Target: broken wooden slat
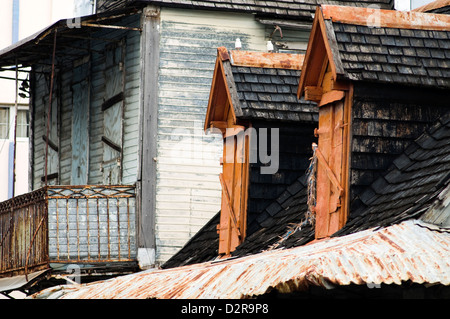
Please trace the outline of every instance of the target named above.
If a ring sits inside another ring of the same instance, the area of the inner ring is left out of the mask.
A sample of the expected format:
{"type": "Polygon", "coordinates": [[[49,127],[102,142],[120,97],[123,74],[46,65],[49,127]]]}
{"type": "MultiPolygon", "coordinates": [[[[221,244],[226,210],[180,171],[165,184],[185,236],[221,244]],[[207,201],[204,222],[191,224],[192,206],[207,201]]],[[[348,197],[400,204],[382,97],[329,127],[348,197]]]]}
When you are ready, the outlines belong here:
{"type": "Polygon", "coordinates": [[[122,148],[118,145],[111,141],[111,140],[104,136],[102,136],[101,140],[106,144],[115,150],[119,152],[122,152],[122,148]]]}
{"type": "Polygon", "coordinates": [[[121,92],[106,100],[102,105],[102,111],[104,111],[115,104],[123,100],[124,99],[124,95],[123,92],[121,92]]]}

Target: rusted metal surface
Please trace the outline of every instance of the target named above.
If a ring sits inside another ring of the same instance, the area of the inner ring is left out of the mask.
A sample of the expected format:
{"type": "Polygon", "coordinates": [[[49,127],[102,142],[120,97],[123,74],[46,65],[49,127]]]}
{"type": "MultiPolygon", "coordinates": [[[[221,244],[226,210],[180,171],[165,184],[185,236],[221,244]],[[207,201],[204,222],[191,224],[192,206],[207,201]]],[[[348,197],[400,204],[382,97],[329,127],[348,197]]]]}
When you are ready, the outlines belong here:
{"type": "Polygon", "coordinates": [[[241,298],[261,295],[274,289],[286,293],[305,289],[312,285],[332,288],[336,285],[362,284],[399,284],[406,282],[450,285],[450,231],[414,219],[382,229],[371,229],[350,235],[319,241],[309,245],[283,250],[274,250],[236,259],[205,263],[164,270],[152,270],[116,278],[101,282],[77,286],[60,286],[41,291],[33,298],[67,298],[74,299],[103,298],[107,299],[118,298],[241,298]]]}
{"type": "Polygon", "coordinates": [[[48,262],[47,210],[45,189],[40,189],[36,191],[15,197],[7,201],[0,203],[0,277],[13,276],[19,274],[26,274],[29,272],[45,268],[48,262]]]}
{"type": "Polygon", "coordinates": [[[70,263],[91,262],[132,261],[136,259],[136,245],[135,186],[87,185],[89,186],[54,186],[48,187],[48,194],[50,262],[70,263]]]}
{"type": "Polygon", "coordinates": [[[48,186],[27,194],[15,197],[7,201],[0,203],[0,277],[4,277],[27,274],[33,271],[47,268],[49,263],[83,263],[136,261],[136,225],[135,202],[135,186],[126,186],[96,185],[94,186],[48,186]]]}
{"type": "Polygon", "coordinates": [[[381,10],[372,8],[361,8],[341,6],[326,5],[322,5],[321,9],[323,13],[324,19],[330,19],[334,22],[338,22],[368,26],[412,29],[439,30],[445,31],[450,29],[450,16],[443,14],[434,14],[410,11],[381,10]]]}

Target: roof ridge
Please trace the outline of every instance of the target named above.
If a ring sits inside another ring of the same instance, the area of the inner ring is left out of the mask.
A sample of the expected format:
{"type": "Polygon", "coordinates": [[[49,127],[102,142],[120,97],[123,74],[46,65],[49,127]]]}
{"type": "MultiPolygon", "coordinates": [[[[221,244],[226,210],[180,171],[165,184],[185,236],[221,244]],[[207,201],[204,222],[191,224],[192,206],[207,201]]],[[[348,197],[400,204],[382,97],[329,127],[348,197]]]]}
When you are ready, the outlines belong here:
{"type": "Polygon", "coordinates": [[[321,8],[324,19],[347,24],[363,25],[364,26],[378,28],[382,27],[406,29],[432,30],[437,31],[446,31],[450,30],[450,15],[416,12],[418,11],[400,11],[380,9],[355,7],[328,5],[322,5],[321,8]]]}
{"type": "Polygon", "coordinates": [[[229,52],[230,59],[233,66],[253,67],[266,68],[288,69],[297,70],[301,70],[302,65],[304,60],[304,54],[279,53],[269,52],[246,51],[238,50],[233,50],[229,52]]]}

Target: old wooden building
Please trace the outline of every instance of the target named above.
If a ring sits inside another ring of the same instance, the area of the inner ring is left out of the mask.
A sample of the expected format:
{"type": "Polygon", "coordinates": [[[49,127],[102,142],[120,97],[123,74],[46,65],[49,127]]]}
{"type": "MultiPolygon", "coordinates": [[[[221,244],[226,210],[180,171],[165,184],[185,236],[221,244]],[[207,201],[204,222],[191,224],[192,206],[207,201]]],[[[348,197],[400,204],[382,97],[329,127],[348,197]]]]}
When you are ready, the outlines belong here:
{"type": "MultiPolygon", "coordinates": [[[[449,16],[360,9],[334,6],[322,6],[317,10],[299,84],[299,97],[318,103],[318,126],[314,131],[317,138],[310,170],[285,189],[277,199],[260,212],[260,223],[230,255],[235,258],[220,265],[220,238],[214,227],[220,220],[217,215],[177,254],[164,265],[168,275],[183,270],[177,266],[193,265],[214,272],[216,268],[226,269],[237,276],[250,276],[254,269],[262,271],[265,258],[269,259],[266,273],[253,283],[229,285],[227,292],[234,296],[258,295],[257,289],[263,294],[276,291],[281,292],[310,291],[305,295],[338,296],[343,292],[338,289],[328,292],[311,289],[316,285],[331,289],[344,286],[358,296],[406,297],[412,282],[422,297],[433,297],[433,293],[427,294],[423,282],[434,282],[438,290],[448,288],[449,250],[450,239],[448,235],[449,157],[449,95],[449,16]],[[395,237],[365,241],[367,249],[386,241],[397,247],[375,249],[370,252],[349,247],[343,248],[341,255],[334,243],[349,240],[367,230],[388,232],[395,237]],[[285,250],[286,256],[298,250],[305,252],[290,261],[302,269],[290,279],[278,280],[280,273],[289,276],[286,272],[269,270],[275,261],[275,255],[285,250]],[[444,234],[439,241],[426,247],[436,246],[436,256],[417,254],[421,242],[427,240],[421,231],[422,227],[444,234]],[[396,238],[394,227],[403,228],[411,222],[422,226],[410,228],[400,238],[396,238]],[[304,259],[321,246],[334,247],[317,254],[317,259],[310,262],[304,259]],[[440,275],[425,280],[422,274],[435,272],[440,275]],[[409,276],[400,275],[399,269],[410,268],[409,276]],[[275,280],[265,285],[263,279],[272,275],[275,280]],[[372,260],[381,265],[379,271],[374,270],[372,260]],[[376,284],[379,292],[370,290],[376,284]],[[406,266],[407,259],[415,265],[406,266]],[[351,279],[353,272],[358,278],[351,279]],[[371,19],[376,14],[380,19],[371,19]]],[[[205,282],[206,295],[222,295],[212,287],[218,283],[205,282]]]]}
{"type": "MultiPolygon", "coordinates": [[[[230,251],[222,251],[223,216],[227,217],[229,233],[242,236],[244,229],[232,220],[234,215],[242,220],[250,215],[252,176],[255,188],[276,189],[279,179],[265,180],[266,185],[258,185],[264,175],[260,170],[251,170],[251,160],[229,164],[239,173],[238,167],[248,165],[248,175],[229,174],[228,167],[223,166],[222,208],[229,210],[218,214],[160,269],[75,287],[58,287],[35,294],[37,298],[229,298],[283,297],[376,298],[448,298],[450,283],[450,205],[450,148],[449,19],[437,14],[407,13],[335,6],[322,6],[317,9],[307,52],[301,70],[289,70],[287,64],[281,65],[277,55],[237,51],[218,50],[205,127],[216,127],[227,148],[227,136],[255,122],[268,129],[269,115],[276,115],[279,127],[308,126],[298,115],[311,106],[308,101],[317,103],[318,122],[308,135],[297,136],[296,143],[317,142],[306,152],[295,155],[309,159],[310,166],[288,173],[297,176],[291,184],[286,186],[263,208],[251,213],[256,215],[251,229],[247,219],[246,232],[237,246],[225,245],[230,251]],[[299,92],[297,108],[290,108],[276,98],[288,101],[293,92],[299,92]],[[243,194],[248,194],[241,207],[228,199],[231,188],[240,203],[243,194]],[[300,81],[293,89],[289,79],[294,71],[299,73],[300,81]],[[250,66],[254,61],[262,62],[266,56],[272,62],[250,66]]],[[[231,155],[250,159],[251,147],[236,149],[236,142],[231,155]]],[[[288,134],[279,140],[293,141],[288,134]]],[[[291,56],[282,60],[293,62],[291,56]]],[[[290,157],[280,151],[280,157],[290,157]]]]}
{"type": "MultiPolygon", "coordinates": [[[[1,276],[26,275],[42,270],[57,269],[64,272],[68,265],[76,264],[84,271],[98,272],[116,270],[120,273],[157,265],[166,261],[188,241],[219,210],[222,192],[218,175],[221,170],[222,139],[204,135],[204,123],[218,46],[233,48],[239,38],[243,50],[266,51],[268,42],[274,46],[274,51],[296,53],[305,52],[316,1],[293,2],[275,1],[265,5],[220,0],[189,3],[182,1],[98,1],[98,14],[60,21],[0,52],[0,66],[10,70],[28,70],[28,78],[19,80],[29,86],[31,119],[30,130],[30,193],[0,204],[1,232],[1,276]]],[[[375,4],[383,8],[392,8],[392,0],[350,2],[361,7],[375,4]]]]}

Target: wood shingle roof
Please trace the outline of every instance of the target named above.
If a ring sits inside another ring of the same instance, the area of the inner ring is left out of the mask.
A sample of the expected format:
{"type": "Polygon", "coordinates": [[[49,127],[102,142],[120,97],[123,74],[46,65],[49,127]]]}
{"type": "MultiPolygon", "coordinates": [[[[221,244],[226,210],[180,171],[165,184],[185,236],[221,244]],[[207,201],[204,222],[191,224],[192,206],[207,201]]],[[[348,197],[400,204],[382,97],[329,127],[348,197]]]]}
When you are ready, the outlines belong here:
{"type": "Polygon", "coordinates": [[[163,6],[183,8],[228,11],[252,13],[261,16],[266,16],[282,18],[307,20],[312,21],[312,17],[317,5],[324,4],[342,5],[358,7],[374,7],[382,9],[393,9],[394,0],[361,0],[357,1],[323,0],[274,0],[270,1],[248,0],[202,0],[200,1],[188,0],[120,0],[115,2],[103,0],[97,0],[97,7],[99,11],[111,10],[119,8],[124,5],[151,4],[163,6]]]}
{"type": "Polygon", "coordinates": [[[400,84],[450,88],[450,31],[426,30],[381,27],[379,28],[335,22],[333,25],[342,64],[347,76],[350,80],[361,80],[400,84]]]}
{"type": "Polygon", "coordinates": [[[316,104],[312,102],[303,100],[299,102],[296,95],[300,74],[300,70],[293,70],[285,69],[232,66],[233,79],[235,83],[243,115],[242,119],[253,118],[259,118],[276,121],[317,122],[317,113],[316,104]]]}

